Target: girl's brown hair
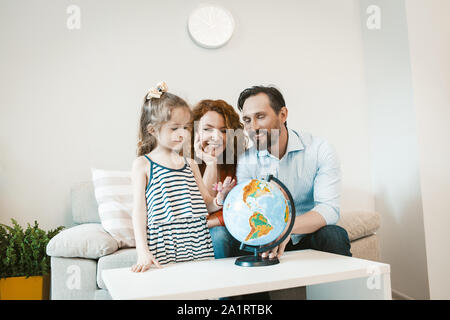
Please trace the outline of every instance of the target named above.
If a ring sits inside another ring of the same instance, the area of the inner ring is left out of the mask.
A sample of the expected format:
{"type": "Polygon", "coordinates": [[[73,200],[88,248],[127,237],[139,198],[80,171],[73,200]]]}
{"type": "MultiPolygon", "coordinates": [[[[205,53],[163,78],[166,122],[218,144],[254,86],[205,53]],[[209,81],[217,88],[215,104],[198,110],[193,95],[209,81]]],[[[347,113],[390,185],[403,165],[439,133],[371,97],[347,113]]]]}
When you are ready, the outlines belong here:
{"type": "Polygon", "coordinates": [[[149,133],[149,128],[152,127],[156,130],[159,130],[164,123],[170,120],[172,110],[177,107],[182,107],[187,109],[191,115],[192,119],[192,111],[186,101],[179,97],[168,92],[163,92],[159,98],[145,96],[141,109],[138,136],[139,134],[139,140],[137,146],[137,156],[141,156],[150,152],[156,147],[157,140],[153,135],[149,133]]]}
{"type": "MultiPolygon", "coordinates": [[[[226,147],[223,155],[224,163],[218,164],[219,174],[219,178],[221,182],[227,175],[235,176],[236,172],[237,157],[247,148],[247,138],[243,133],[244,126],[240,120],[239,114],[235,110],[233,107],[223,100],[202,100],[193,108],[193,120],[194,124],[199,122],[200,119],[209,111],[214,111],[220,114],[224,119],[226,129],[233,129],[235,133],[231,142],[227,139],[226,147]],[[228,159],[227,154],[229,153],[233,155],[233,163],[227,163],[226,159],[228,159]]],[[[203,175],[207,165],[202,161],[199,165],[199,169],[203,175]]],[[[194,150],[194,133],[191,137],[191,155],[195,155],[194,150]]],[[[200,161],[198,158],[197,163],[200,161]]]]}

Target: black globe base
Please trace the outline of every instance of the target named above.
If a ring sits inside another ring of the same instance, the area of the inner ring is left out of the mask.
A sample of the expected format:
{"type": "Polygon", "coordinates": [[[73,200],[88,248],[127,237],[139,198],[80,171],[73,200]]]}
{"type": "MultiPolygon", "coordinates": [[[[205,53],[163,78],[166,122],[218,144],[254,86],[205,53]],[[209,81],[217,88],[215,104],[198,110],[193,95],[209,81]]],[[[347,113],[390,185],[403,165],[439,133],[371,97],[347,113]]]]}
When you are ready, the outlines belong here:
{"type": "Polygon", "coordinates": [[[245,256],[237,258],[235,262],[235,265],[246,267],[252,267],[265,266],[274,265],[279,263],[279,259],[277,258],[270,259],[268,258],[262,258],[261,256],[257,255],[252,255],[250,256],[245,256]]]}

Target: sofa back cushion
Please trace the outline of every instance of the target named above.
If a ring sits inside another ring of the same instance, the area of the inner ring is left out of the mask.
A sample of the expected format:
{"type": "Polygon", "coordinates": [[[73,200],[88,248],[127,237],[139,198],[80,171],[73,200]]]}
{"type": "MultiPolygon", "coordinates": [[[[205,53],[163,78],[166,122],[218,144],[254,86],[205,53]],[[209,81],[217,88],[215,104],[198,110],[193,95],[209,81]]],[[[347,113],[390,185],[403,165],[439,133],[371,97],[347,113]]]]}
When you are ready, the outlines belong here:
{"type": "Polygon", "coordinates": [[[95,197],[97,201],[100,220],[103,227],[118,243],[120,248],[131,247],[135,247],[135,241],[132,220],[132,205],[133,201],[131,179],[131,171],[111,171],[96,169],[92,168],[92,174],[95,197]]]}
{"type": "Polygon", "coordinates": [[[72,214],[73,220],[75,224],[94,223],[99,223],[101,222],[98,211],[98,205],[94,193],[94,187],[92,181],[86,181],[75,184],[71,189],[71,198],[72,214]]]}

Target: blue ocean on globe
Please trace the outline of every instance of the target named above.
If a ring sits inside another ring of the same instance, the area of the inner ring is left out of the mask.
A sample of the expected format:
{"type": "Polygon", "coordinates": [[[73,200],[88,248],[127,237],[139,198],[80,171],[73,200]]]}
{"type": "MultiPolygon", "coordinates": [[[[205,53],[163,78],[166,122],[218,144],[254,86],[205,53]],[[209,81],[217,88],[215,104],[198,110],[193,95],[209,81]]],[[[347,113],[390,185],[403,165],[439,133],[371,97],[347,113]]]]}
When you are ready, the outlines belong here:
{"type": "Polygon", "coordinates": [[[225,200],[223,208],[223,216],[226,227],[233,237],[239,241],[248,245],[261,246],[272,242],[279,237],[286,227],[290,212],[290,208],[288,202],[278,186],[265,180],[255,179],[242,181],[230,191],[225,200]]]}

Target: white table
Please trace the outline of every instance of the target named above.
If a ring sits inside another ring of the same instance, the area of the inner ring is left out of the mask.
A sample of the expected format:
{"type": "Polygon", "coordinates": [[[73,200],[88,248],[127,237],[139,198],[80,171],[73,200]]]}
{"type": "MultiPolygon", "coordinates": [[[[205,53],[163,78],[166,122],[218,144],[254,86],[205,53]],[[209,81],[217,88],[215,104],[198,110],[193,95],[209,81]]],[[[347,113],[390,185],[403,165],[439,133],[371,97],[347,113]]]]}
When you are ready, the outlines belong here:
{"type": "Polygon", "coordinates": [[[297,287],[306,286],[307,299],[391,299],[390,266],[382,263],[311,250],[285,252],[280,259],[280,264],[263,267],[242,267],[234,265],[235,258],[231,258],[196,261],[164,265],[162,269],[153,268],[143,273],[133,273],[129,268],[111,269],[102,271],[103,280],[113,299],[209,299],[297,287]]]}

